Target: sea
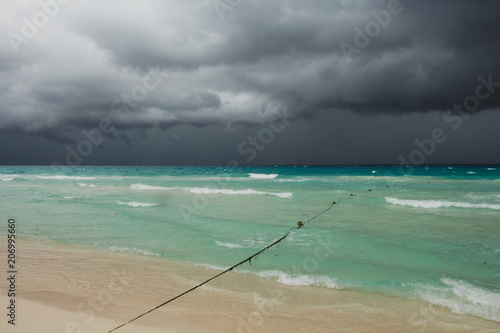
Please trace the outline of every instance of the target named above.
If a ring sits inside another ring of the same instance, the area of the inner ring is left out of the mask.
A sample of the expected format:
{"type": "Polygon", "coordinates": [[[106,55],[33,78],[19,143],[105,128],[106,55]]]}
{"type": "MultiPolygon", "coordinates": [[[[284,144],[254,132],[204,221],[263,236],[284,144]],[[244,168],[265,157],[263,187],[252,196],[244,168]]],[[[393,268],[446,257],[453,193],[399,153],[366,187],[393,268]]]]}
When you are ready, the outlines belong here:
{"type": "MultiPolygon", "coordinates": [[[[89,246],[100,250],[153,257],[163,260],[221,270],[226,269],[265,248],[289,232],[285,239],[232,271],[235,276],[249,274],[289,286],[353,290],[359,292],[415,299],[445,308],[453,313],[478,317],[500,323],[500,166],[454,166],[443,165],[405,168],[397,166],[268,166],[214,167],[62,167],[0,166],[0,211],[4,220],[16,218],[18,236],[48,240],[64,244],[89,246]],[[299,220],[305,225],[297,229],[299,220]]],[[[5,223],[0,233],[7,234],[5,223]]]]}

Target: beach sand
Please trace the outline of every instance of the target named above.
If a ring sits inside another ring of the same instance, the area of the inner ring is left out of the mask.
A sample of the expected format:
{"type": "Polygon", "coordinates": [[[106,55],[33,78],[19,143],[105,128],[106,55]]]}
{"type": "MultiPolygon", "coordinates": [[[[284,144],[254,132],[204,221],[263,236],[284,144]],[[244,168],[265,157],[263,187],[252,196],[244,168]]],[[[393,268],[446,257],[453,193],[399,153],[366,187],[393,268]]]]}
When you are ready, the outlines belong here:
{"type": "MultiPolygon", "coordinates": [[[[422,301],[342,290],[334,290],[325,288],[288,286],[248,274],[229,272],[214,281],[119,329],[115,332],[356,332],[500,332],[500,323],[471,316],[454,314],[446,308],[430,305],[422,301]]],[[[211,277],[221,271],[191,265],[170,262],[159,258],[115,252],[106,252],[91,248],[57,243],[44,240],[21,238],[17,242],[16,315],[15,326],[8,324],[7,309],[9,302],[7,295],[8,281],[4,278],[1,284],[0,304],[4,313],[0,322],[0,332],[48,332],[52,333],[73,332],[106,332],[211,277]]],[[[5,245],[0,252],[2,258],[6,258],[5,245]]]]}

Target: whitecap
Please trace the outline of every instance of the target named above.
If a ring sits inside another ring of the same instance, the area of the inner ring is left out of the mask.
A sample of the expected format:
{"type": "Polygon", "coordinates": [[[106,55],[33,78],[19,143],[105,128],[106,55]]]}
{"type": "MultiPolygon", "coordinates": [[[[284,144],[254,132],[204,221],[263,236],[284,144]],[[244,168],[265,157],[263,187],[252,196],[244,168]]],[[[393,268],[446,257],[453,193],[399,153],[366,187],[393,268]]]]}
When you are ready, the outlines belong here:
{"type": "Polygon", "coordinates": [[[130,185],[130,188],[134,190],[169,190],[178,189],[178,187],[168,187],[156,186],[144,185],[140,183],[138,184],[134,184],[130,185]]]}
{"type": "Polygon", "coordinates": [[[170,187],[154,186],[139,184],[133,184],[129,187],[134,190],[172,190],[181,189],[187,192],[195,194],[215,194],[238,195],[271,195],[276,196],[282,198],[288,198],[294,194],[290,192],[271,192],[259,191],[251,189],[239,190],[210,188],[206,187],[202,188],[194,187],[195,188],[185,187],[181,188],[177,187],[170,187]]]}
{"type": "Polygon", "coordinates": [[[463,202],[457,202],[438,200],[407,200],[388,197],[385,197],[386,201],[392,204],[404,206],[409,206],[417,208],[424,208],[428,209],[443,208],[455,207],[464,208],[486,208],[490,209],[499,210],[500,208],[500,204],[475,203],[463,202]]]}
{"type": "Polygon", "coordinates": [[[76,176],[57,175],[51,176],[43,176],[37,175],[36,177],[40,179],[46,179],[65,180],[94,180],[98,178],[96,177],[76,176]]]}
{"type": "Polygon", "coordinates": [[[310,181],[313,179],[307,178],[302,178],[298,179],[279,179],[276,181],[283,182],[301,182],[310,181]]]}
{"type": "Polygon", "coordinates": [[[470,193],[466,195],[466,197],[477,201],[478,200],[496,200],[494,201],[500,200],[500,194],[498,193],[470,193]]]}
{"type": "Polygon", "coordinates": [[[88,187],[86,186],[91,187],[98,187],[98,185],[84,183],[78,182],[78,185],[81,187],[88,187]]]}
{"type": "Polygon", "coordinates": [[[277,174],[265,174],[253,173],[249,173],[249,177],[251,178],[258,179],[273,179],[277,177],[279,175],[277,174]]]}
{"type": "Polygon", "coordinates": [[[219,246],[230,248],[244,248],[244,246],[237,244],[232,243],[228,242],[216,241],[214,242],[219,246]]]}
{"type": "Polygon", "coordinates": [[[159,204],[146,203],[134,201],[128,202],[117,201],[117,203],[121,205],[125,205],[136,208],[139,207],[150,207],[158,205],[159,204]]]}
{"type": "Polygon", "coordinates": [[[10,177],[12,178],[5,177],[7,178],[1,177],[3,178],[0,178],[1,181],[11,181],[15,179],[16,178],[10,177]]]}
{"type": "Polygon", "coordinates": [[[276,196],[282,198],[288,198],[294,195],[290,192],[277,192],[279,193],[271,192],[259,191],[251,189],[240,190],[226,189],[202,188],[185,188],[188,192],[196,194],[215,194],[238,195],[271,195],[276,196]]]}
{"type": "Polygon", "coordinates": [[[126,179],[124,177],[116,176],[108,176],[106,177],[98,177],[101,179],[118,180],[122,180],[126,179]]]}

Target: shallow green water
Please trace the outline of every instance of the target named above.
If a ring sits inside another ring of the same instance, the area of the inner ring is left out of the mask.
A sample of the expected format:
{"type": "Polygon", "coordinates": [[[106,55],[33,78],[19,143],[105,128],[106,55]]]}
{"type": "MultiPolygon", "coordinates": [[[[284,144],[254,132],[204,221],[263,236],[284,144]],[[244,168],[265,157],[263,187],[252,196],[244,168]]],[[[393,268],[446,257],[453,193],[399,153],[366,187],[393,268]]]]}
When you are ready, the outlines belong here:
{"type": "Polygon", "coordinates": [[[263,248],[293,229],[284,241],[239,268],[239,272],[252,273],[284,284],[352,289],[418,298],[447,307],[454,312],[469,314],[500,322],[500,167],[436,166],[406,170],[395,167],[299,167],[0,167],[0,205],[3,218],[14,217],[17,221],[20,235],[44,238],[72,244],[84,244],[111,251],[138,253],[210,267],[229,267],[263,248]],[[296,231],[297,220],[305,221],[340,200],[331,210],[296,231]]]}

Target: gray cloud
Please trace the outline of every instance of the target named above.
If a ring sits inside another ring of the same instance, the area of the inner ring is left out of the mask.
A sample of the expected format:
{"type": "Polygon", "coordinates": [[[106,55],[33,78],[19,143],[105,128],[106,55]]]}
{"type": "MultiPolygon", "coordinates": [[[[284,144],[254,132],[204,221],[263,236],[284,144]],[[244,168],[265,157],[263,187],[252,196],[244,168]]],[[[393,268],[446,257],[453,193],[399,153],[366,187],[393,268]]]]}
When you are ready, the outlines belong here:
{"type": "MultiPolygon", "coordinates": [[[[369,38],[369,44],[359,48],[358,28],[365,32],[392,1],[297,1],[244,1],[220,18],[211,1],[156,0],[133,2],[115,0],[105,2],[75,1],[59,6],[59,10],[35,36],[18,45],[19,53],[13,50],[11,32],[22,37],[24,16],[32,22],[34,14],[42,10],[38,2],[32,1],[25,5],[14,2],[4,6],[1,18],[0,34],[5,37],[0,42],[0,131],[39,136],[56,143],[76,143],[82,128],[96,128],[103,118],[110,119],[122,136],[108,135],[111,140],[124,140],[130,144],[137,137],[148,138],[148,129],[170,130],[180,126],[223,126],[229,121],[243,128],[266,124],[273,116],[273,110],[280,109],[296,115],[296,120],[319,121],[322,113],[356,112],[371,115],[387,114],[404,116],[414,112],[444,112],[474,93],[480,76],[500,82],[500,3],[496,1],[418,1],[400,0],[398,13],[391,15],[385,27],[379,23],[379,32],[369,38]],[[343,42],[359,49],[347,58],[340,46],[343,42]]],[[[481,101],[475,112],[500,109],[500,94],[496,93],[481,101]]]]}

